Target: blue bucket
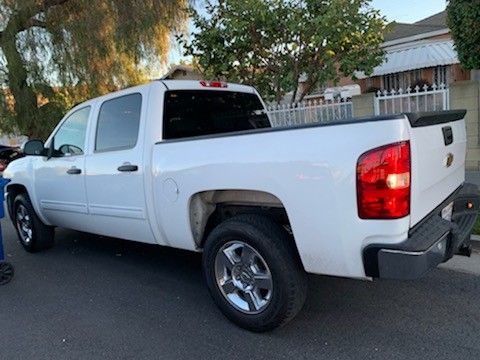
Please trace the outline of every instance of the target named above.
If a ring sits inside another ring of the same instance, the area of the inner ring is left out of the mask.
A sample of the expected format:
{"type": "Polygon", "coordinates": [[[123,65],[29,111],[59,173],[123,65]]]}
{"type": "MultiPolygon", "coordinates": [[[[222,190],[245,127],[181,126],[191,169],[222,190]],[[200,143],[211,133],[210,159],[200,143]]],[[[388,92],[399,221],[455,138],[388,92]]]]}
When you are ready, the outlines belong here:
{"type": "MultiPolygon", "coordinates": [[[[4,262],[5,258],[3,243],[3,238],[2,234],[1,223],[0,224],[0,285],[3,285],[11,281],[13,276],[14,270],[11,264],[4,262]]],[[[4,207],[4,202],[5,198],[4,194],[5,186],[11,181],[0,176],[0,195],[2,202],[0,209],[0,219],[4,218],[5,214],[4,207]]]]}

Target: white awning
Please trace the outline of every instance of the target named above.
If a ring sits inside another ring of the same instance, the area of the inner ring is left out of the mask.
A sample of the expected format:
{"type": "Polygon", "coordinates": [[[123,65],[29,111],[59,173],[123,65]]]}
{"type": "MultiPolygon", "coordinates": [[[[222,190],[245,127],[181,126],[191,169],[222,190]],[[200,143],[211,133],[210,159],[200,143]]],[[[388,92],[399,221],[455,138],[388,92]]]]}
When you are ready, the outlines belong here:
{"type": "MultiPolygon", "coordinates": [[[[407,46],[405,45],[386,49],[386,61],[381,65],[375,68],[371,76],[379,76],[388,74],[444,65],[449,65],[459,63],[457,52],[454,48],[454,44],[452,40],[440,41],[417,44],[414,43],[407,46]]],[[[361,73],[357,73],[357,78],[366,78],[365,74],[361,73]]]]}

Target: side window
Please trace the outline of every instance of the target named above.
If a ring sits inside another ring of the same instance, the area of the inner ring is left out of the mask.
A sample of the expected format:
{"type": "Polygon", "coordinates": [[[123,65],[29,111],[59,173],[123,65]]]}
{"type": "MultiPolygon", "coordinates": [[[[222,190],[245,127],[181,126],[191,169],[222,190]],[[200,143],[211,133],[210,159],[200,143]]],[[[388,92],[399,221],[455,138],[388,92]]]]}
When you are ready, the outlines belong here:
{"type": "Polygon", "coordinates": [[[57,131],[53,139],[54,156],[63,156],[67,154],[74,155],[80,155],[84,153],[87,123],[91,108],[89,106],[78,110],[71,114],[63,123],[57,131]]]}
{"type": "Polygon", "coordinates": [[[100,152],[133,148],[136,144],[139,130],[141,112],[142,98],[141,94],[136,93],[105,101],[101,106],[98,117],[95,145],[95,151],[100,152]]]}

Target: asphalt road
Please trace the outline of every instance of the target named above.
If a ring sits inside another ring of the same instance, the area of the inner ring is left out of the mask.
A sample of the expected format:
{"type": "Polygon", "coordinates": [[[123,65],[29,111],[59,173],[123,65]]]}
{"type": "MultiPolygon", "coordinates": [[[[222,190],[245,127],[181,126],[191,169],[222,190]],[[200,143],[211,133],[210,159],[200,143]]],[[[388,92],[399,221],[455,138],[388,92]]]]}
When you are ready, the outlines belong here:
{"type": "Polygon", "coordinates": [[[50,251],[34,255],[25,253],[18,244],[11,225],[3,222],[3,230],[9,261],[15,265],[16,274],[13,282],[0,288],[0,359],[10,359],[294,359],[480,359],[480,288],[479,255],[467,262],[456,258],[453,267],[458,270],[437,269],[421,280],[412,282],[385,281],[369,282],[314,276],[310,277],[310,292],[304,309],[294,321],[285,327],[267,334],[253,334],[238,328],[227,321],[213,304],[202,280],[199,255],[175,250],[126,242],[57,229],[57,246],[50,251]]]}

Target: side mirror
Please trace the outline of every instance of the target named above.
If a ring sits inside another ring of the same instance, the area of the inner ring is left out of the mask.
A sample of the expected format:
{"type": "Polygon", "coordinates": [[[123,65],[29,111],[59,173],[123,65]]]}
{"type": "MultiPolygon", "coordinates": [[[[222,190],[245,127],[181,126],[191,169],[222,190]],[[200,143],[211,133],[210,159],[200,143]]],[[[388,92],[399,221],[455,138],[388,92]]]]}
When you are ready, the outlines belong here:
{"type": "Polygon", "coordinates": [[[40,156],[44,156],[46,155],[46,151],[45,146],[43,141],[39,140],[28,140],[23,146],[23,152],[25,155],[40,156]]]}

